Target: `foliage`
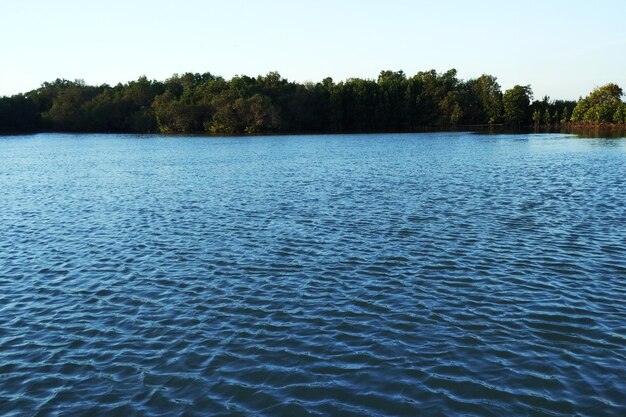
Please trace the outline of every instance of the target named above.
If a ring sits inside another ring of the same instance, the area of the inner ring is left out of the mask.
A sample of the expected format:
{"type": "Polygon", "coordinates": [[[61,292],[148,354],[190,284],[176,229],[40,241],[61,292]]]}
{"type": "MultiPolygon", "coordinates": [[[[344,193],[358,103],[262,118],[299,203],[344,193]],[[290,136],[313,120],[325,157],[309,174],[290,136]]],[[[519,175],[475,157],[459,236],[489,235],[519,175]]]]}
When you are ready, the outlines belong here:
{"type": "Polygon", "coordinates": [[[565,106],[567,107],[564,107],[561,119],[561,123],[566,123],[570,122],[570,118],[569,107],[565,106]]]}
{"type": "Polygon", "coordinates": [[[594,123],[624,123],[624,118],[623,116],[626,111],[626,105],[621,99],[623,92],[619,86],[613,83],[609,83],[594,90],[586,97],[578,102],[572,113],[571,122],[594,123]]]}
{"type": "Polygon", "coordinates": [[[544,112],[543,119],[544,124],[548,125],[550,124],[552,119],[549,108],[546,108],[544,112]]]}
{"type": "Polygon", "coordinates": [[[41,125],[41,117],[37,103],[33,98],[19,94],[10,98],[6,97],[0,97],[0,132],[16,132],[34,130],[38,129],[41,125]]]}
{"type": "Polygon", "coordinates": [[[472,119],[477,123],[487,121],[488,124],[494,124],[498,123],[502,120],[503,108],[503,96],[496,78],[490,75],[484,75],[474,80],[470,80],[466,83],[469,89],[469,97],[475,101],[470,107],[473,111],[472,119]]]}
{"type": "Polygon", "coordinates": [[[530,111],[530,101],[532,98],[532,91],[529,85],[525,86],[517,85],[505,92],[503,97],[504,117],[507,124],[518,127],[524,124],[527,124],[530,111]]]}
{"type": "Polygon", "coordinates": [[[575,108],[571,121],[624,123],[626,118],[625,104],[620,100],[622,90],[613,84],[602,87],[578,103],[545,98],[533,102],[530,86],[515,86],[503,94],[495,76],[485,74],[475,79],[463,80],[458,78],[456,70],[452,69],[441,74],[431,69],[408,77],[403,71],[382,71],[376,79],[351,78],[336,84],[330,77],[318,83],[297,83],[286,80],[277,71],[255,77],[239,75],[228,80],[210,73],[194,73],[176,74],[164,81],[154,81],[143,77],[125,84],[90,86],[79,80],[71,81],[58,79],[30,92],[10,97],[0,97],[0,132],[36,131],[40,130],[86,132],[139,132],[235,134],[254,134],[276,132],[377,132],[412,131],[429,128],[505,123],[517,127],[539,124],[564,123],[570,120],[570,109],[575,108]]]}

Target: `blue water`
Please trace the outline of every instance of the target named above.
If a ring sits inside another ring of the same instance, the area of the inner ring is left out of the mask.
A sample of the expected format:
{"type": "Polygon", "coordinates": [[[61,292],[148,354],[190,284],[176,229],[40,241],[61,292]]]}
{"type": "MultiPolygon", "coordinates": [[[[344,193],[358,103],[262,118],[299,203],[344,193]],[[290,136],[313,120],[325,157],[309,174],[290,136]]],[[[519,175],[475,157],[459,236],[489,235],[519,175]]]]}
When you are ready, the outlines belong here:
{"type": "Polygon", "coordinates": [[[435,134],[221,138],[51,134],[0,138],[0,416],[171,416],[240,415],[269,416],[377,416],[453,415],[626,416],[626,139],[587,139],[563,135],[484,135],[439,133],[435,134]]]}

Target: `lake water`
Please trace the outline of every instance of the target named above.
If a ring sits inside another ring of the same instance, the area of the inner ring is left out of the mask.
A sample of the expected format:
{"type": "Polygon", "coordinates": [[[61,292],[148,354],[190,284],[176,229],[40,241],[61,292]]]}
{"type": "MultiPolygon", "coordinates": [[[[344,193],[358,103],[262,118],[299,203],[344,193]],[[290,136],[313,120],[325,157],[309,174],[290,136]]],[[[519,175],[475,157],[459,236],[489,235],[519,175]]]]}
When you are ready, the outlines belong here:
{"type": "Polygon", "coordinates": [[[231,138],[51,134],[0,138],[0,415],[170,416],[237,415],[280,416],[453,415],[626,416],[626,139],[586,139],[565,135],[482,135],[461,133],[395,135],[296,136],[231,138]]]}

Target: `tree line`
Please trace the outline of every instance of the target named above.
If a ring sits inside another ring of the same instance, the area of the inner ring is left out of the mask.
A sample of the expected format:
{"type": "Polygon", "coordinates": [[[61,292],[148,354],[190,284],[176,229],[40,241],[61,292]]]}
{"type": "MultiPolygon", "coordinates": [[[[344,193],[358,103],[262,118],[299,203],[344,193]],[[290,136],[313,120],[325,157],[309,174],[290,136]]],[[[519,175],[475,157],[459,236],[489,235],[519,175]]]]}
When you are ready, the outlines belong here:
{"type": "Polygon", "coordinates": [[[62,79],[44,83],[40,88],[23,94],[0,98],[0,132],[56,131],[75,132],[183,133],[240,134],[326,132],[405,132],[434,128],[450,128],[475,125],[505,125],[518,128],[565,123],[626,123],[626,105],[621,99],[623,92],[616,84],[608,84],[595,90],[587,97],[578,101],[551,100],[547,97],[534,101],[531,86],[517,85],[503,92],[495,76],[487,75],[467,80],[458,79],[456,69],[441,73],[434,70],[421,72],[409,77],[402,71],[382,71],[376,80],[353,78],[336,83],[331,77],[316,83],[299,83],[288,81],[275,71],[258,77],[236,76],[229,80],[209,73],[187,73],[173,76],[165,81],[150,80],[145,77],[124,84],[91,86],[80,80],[70,81],[62,79]]]}

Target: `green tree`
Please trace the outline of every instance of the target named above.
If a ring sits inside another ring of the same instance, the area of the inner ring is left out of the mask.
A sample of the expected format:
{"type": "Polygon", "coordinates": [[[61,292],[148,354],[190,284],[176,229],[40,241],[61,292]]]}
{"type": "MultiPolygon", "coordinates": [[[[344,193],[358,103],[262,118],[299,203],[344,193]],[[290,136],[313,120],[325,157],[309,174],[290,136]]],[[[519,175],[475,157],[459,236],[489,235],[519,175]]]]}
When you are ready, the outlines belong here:
{"type": "Polygon", "coordinates": [[[622,105],[617,108],[613,116],[613,120],[611,120],[615,123],[626,123],[626,104],[623,103],[622,105]]]}
{"type": "Polygon", "coordinates": [[[452,120],[456,118],[458,114],[458,110],[456,105],[460,102],[461,84],[457,77],[457,72],[454,68],[440,75],[434,70],[418,73],[408,81],[407,91],[408,101],[407,106],[409,109],[409,120],[411,126],[449,126],[452,120]]]}
{"type": "Polygon", "coordinates": [[[622,89],[616,84],[611,83],[595,89],[586,97],[580,100],[573,111],[571,119],[573,122],[592,123],[596,123],[613,122],[615,115],[624,104],[621,100],[623,93],[622,89]]]}
{"type": "Polygon", "coordinates": [[[41,117],[36,100],[31,97],[20,94],[10,97],[0,97],[0,132],[26,132],[36,130],[41,127],[41,117]]]}
{"type": "Polygon", "coordinates": [[[380,89],[375,81],[356,78],[352,78],[336,85],[333,89],[331,99],[333,110],[336,113],[335,118],[338,129],[342,131],[355,132],[365,132],[377,130],[377,127],[384,125],[387,121],[387,105],[390,104],[379,98],[380,89]]]}
{"type": "Polygon", "coordinates": [[[403,71],[382,71],[379,76],[377,81],[378,87],[376,94],[378,98],[377,109],[377,130],[398,131],[405,129],[408,124],[408,111],[405,99],[406,97],[407,81],[406,76],[403,71]]]}
{"type": "Polygon", "coordinates": [[[64,86],[52,100],[52,104],[48,111],[43,114],[43,118],[52,126],[57,130],[66,131],[90,131],[89,120],[86,116],[85,111],[87,103],[98,95],[105,87],[100,87],[102,88],[86,86],[83,80],[77,80],[64,86]]]}
{"type": "Polygon", "coordinates": [[[478,111],[475,117],[470,120],[470,122],[477,123],[483,123],[494,124],[500,122],[502,115],[502,93],[496,77],[485,74],[476,79],[468,81],[468,87],[471,95],[476,98],[478,105],[478,111]]]}
{"type": "Polygon", "coordinates": [[[267,133],[277,131],[280,126],[280,117],[278,109],[273,105],[269,97],[256,94],[247,98],[239,97],[235,91],[228,90],[215,97],[212,103],[214,113],[213,117],[209,123],[205,124],[205,129],[214,134],[222,133],[225,134],[236,134],[245,133],[250,134],[267,133]]]}
{"type": "Polygon", "coordinates": [[[503,94],[495,77],[487,75],[465,81],[458,78],[455,69],[446,72],[424,71],[409,77],[402,71],[382,71],[376,79],[352,78],[336,84],[330,77],[318,83],[297,83],[286,80],[277,71],[255,77],[239,75],[229,80],[207,73],[192,73],[176,74],[162,82],[148,80],[145,76],[125,84],[90,86],[81,81],[56,80],[28,93],[11,97],[0,97],[0,131],[33,131],[38,129],[55,131],[104,132],[224,133],[309,132],[351,132],[412,131],[429,127],[447,127],[465,124],[491,124],[504,122],[511,126],[535,125],[574,121],[581,123],[626,123],[626,105],[622,100],[622,90],[616,84],[606,84],[577,102],[559,100],[551,101],[549,97],[531,103],[532,92],[529,86],[515,86],[503,94]]]}
{"type": "Polygon", "coordinates": [[[206,106],[198,105],[183,98],[178,99],[169,91],[166,92],[156,97],[152,107],[154,111],[158,128],[161,133],[190,133],[203,131],[204,122],[210,118],[210,109],[206,106]]]}
{"type": "Polygon", "coordinates": [[[551,116],[549,108],[546,108],[543,115],[543,120],[544,124],[549,125],[550,125],[551,121],[551,116]]]}
{"type": "Polygon", "coordinates": [[[525,86],[517,85],[504,93],[503,100],[504,114],[505,122],[510,125],[519,127],[522,125],[527,123],[530,109],[530,102],[532,98],[532,91],[529,85],[525,86]]]}
{"type": "Polygon", "coordinates": [[[561,119],[561,123],[569,123],[570,119],[569,109],[566,105],[566,107],[564,107],[563,113],[561,119]]]}

